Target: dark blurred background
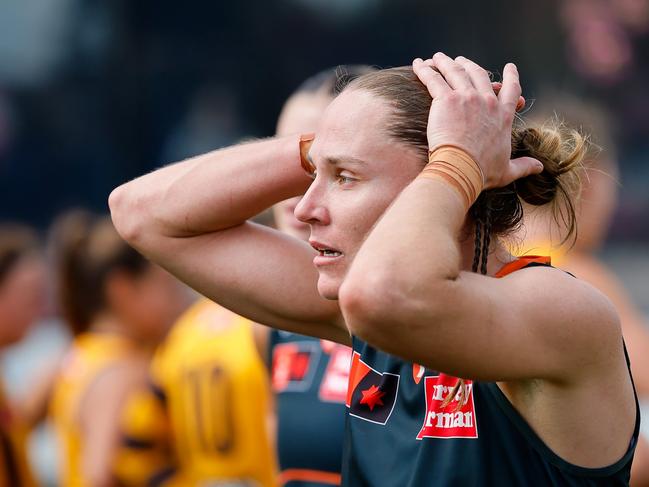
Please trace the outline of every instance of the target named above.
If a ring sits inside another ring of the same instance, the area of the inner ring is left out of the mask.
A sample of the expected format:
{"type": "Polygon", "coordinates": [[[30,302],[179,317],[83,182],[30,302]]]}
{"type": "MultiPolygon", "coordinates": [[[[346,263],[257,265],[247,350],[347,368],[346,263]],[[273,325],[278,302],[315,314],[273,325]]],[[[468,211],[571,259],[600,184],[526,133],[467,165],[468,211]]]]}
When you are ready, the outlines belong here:
{"type": "Polygon", "coordinates": [[[610,112],[612,133],[619,146],[624,192],[611,237],[614,241],[649,241],[648,157],[649,153],[649,3],[645,0],[446,1],[436,0],[255,0],[196,2],[133,0],[7,0],[0,3],[0,219],[25,220],[44,228],[58,211],[78,204],[105,211],[108,192],[118,184],[168,162],[252,136],[273,135],[276,116],[287,95],[306,77],[323,68],[344,63],[363,63],[386,67],[407,64],[416,56],[425,57],[438,50],[470,57],[497,73],[508,60],[518,63],[527,99],[539,98],[545,90],[566,90],[600,101],[610,112]]]}
{"type": "MultiPolygon", "coordinates": [[[[521,74],[525,98],[541,106],[547,93],[568,92],[588,103],[594,99],[608,114],[609,133],[621,164],[620,201],[603,256],[623,280],[637,303],[649,313],[649,0],[473,0],[257,0],[185,2],[162,0],[0,0],[0,220],[26,221],[44,230],[59,212],[76,205],[107,212],[107,196],[115,186],[158,166],[250,137],[272,136],[282,102],[305,78],[322,69],[340,64],[359,63],[387,67],[408,64],[415,57],[427,57],[439,50],[472,58],[497,75],[507,61],[515,61],[521,74]]],[[[45,326],[3,357],[4,374],[15,391],[29,387],[26,377],[64,349],[68,339],[60,327],[45,326]]],[[[55,454],[46,431],[32,443],[34,460],[43,483],[54,486],[55,454]]]]}

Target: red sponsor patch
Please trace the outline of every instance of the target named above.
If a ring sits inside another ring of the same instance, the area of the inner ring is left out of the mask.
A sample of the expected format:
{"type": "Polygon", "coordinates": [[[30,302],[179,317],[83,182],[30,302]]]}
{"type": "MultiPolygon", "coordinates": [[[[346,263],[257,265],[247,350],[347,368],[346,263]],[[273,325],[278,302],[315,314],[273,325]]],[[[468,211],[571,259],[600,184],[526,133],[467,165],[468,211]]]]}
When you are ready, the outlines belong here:
{"type": "Polygon", "coordinates": [[[301,392],[307,390],[311,384],[319,358],[318,344],[315,342],[292,342],[277,345],[273,350],[272,373],[272,387],[275,392],[301,392]]]}
{"type": "Polygon", "coordinates": [[[441,406],[447,396],[451,393],[458,379],[444,374],[436,376],[429,376],[424,378],[425,386],[426,412],[421,430],[417,435],[417,439],[428,438],[478,438],[473,391],[473,383],[469,380],[465,380],[466,399],[462,407],[458,407],[459,392],[445,407],[441,406]]]}
{"type": "Polygon", "coordinates": [[[349,385],[347,395],[346,404],[349,409],[349,415],[362,420],[386,426],[395,407],[399,387],[400,375],[387,372],[379,372],[363,362],[358,352],[353,351],[349,377],[349,385]]]}
{"type": "Polygon", "coordinates": [[[342,345],[335,344],[335,346],[329,351],[330,355],[329,362],[323,377],[319,391],[319,397],[321,401],[332,402],[345,403],[349,379],[351,354],[352,352],[350,348],[342,345]]]}
{"type": "Polygon", "coordinates": [[[346,401],[346,406],[351,408],[351,400],[354,391],[360,382],[371,370],[360,358],[360,354],[354,351],[352,355],[346,401]]]}

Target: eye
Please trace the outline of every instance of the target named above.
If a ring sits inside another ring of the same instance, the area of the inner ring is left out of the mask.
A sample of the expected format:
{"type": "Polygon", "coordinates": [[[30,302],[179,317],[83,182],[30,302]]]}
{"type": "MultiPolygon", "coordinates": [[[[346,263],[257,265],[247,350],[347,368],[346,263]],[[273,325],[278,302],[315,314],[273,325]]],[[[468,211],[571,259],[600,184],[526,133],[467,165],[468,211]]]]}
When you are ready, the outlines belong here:
{"type": "Polygon", "coordinates": [[[348,173],[344,171],[342,172],[341,172],[336,175],[336,179],[338,183],[343,185],[346,184],[350,184],[357,181],[357,179],[348,174],[348,173]]]}

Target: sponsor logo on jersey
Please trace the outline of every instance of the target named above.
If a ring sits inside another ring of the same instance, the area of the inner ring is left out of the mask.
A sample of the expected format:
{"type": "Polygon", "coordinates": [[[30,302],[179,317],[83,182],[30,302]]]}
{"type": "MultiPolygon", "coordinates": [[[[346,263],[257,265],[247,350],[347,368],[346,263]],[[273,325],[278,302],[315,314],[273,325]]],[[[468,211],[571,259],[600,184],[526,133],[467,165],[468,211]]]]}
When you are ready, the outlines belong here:
{"type": "Polygon", "coordinates": [[[276,345],[273,350],[272,371],[272,382],[273,390],[278,393],[285,392],[302,392],[308,390],[312,383],[317,368],[321,353],[317,342],[291,342],[276,345]]]}
{"type": "Polygon", "coordinates": [[[323,377],[319,391],[319,397],[321,401],[328,402],[344,403],[346,400],[349,378],[350,369],[351,349],[343,345],[335,344],[332,348],[327,349],[323,347],[324,351],[330,354],[329,362],[323,377]]]}
{"type": "Polygon", "coordinates": [[[353,352],[346,403],[350,415],[369,422],[384,425],[388,422],[394,408],[398,392],[400,378],[398,374],[386,373],[381,373],[373,369],[362,361],[358,352],[353,352]]]}
{"type": "Polygon", "coordinates": [[[443,407],[443,403],[452,391],[458,379],[441,373],[436,376],[429,376],[424,378],[426,406],[426,412],[422,427],[417,436],[418,441],[424,438],[478,438],[472,381],[465,379],[465,398],[461,407],[459,407],[460,391],[456,393],[450,402],[443,407]]]}

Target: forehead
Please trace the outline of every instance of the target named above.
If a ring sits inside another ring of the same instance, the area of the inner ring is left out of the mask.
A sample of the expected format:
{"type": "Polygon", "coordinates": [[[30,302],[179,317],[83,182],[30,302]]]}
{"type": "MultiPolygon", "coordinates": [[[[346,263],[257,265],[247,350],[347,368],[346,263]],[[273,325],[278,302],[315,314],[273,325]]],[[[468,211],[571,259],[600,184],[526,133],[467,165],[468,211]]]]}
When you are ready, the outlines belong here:
{"type": "Polygon", "coordinates": [[[359,90],[350,90],[342,93],[327,108],[321,121],[311,152],[311,156],[314,160],[321,158],[347,156],[367,161],[379,158],[384,158],[403,150],[404,144],[388,136],[386,128],[390,110],[388,103],[382,99],[368,92],[359,90]]]}

